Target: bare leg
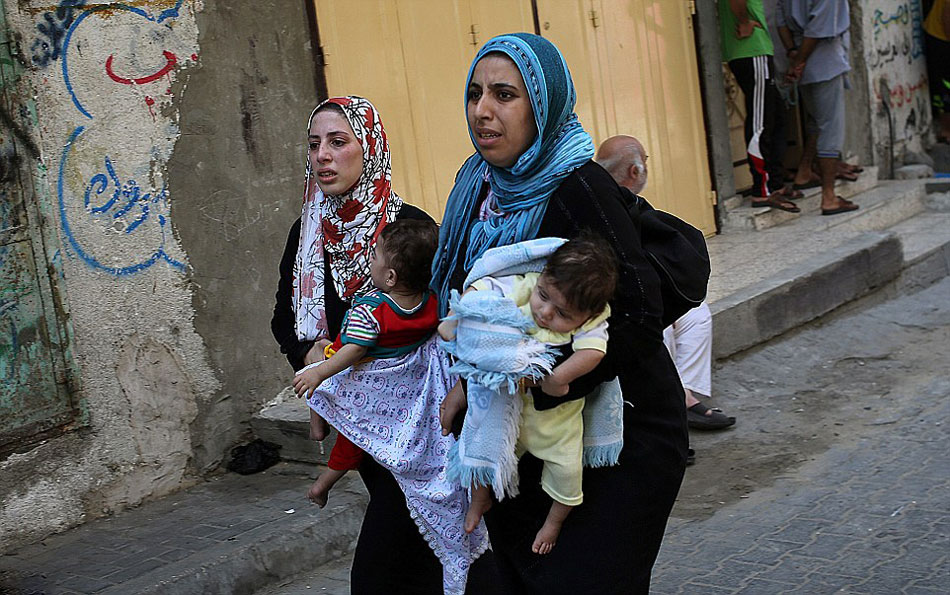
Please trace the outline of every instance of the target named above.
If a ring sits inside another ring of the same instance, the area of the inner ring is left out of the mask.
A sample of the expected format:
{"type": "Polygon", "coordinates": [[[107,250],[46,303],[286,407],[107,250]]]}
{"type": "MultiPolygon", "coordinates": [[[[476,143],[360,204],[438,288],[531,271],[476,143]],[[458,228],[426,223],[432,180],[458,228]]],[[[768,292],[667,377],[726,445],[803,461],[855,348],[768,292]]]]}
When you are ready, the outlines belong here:
{"type": "Polygon", "coordinates": [[[838,158],[830,158],[820,157],[818,160],[821,173],[822,194],[821,205],[821,210],[831,210],[846,206],[849,202],[836,196],[834,188],[838,158]]]}
{"type": "Polygon", "coordinates": [[[484,513],[492,507],[491,498],[489,486],[476,486],[472,488],[472,500],[465,518],[464,529],[466,533],[471,533],[476,529],[484,513]]]}
{"type": "Polygon", "coordinates": [[[555,545],[563,524],[565,520],[571,511],[572,507],[556,501],[554,501],[542,527],[538,532],[532,547],[532,551],[537,554],[546,554],[550,552],[555,545]]]}
{"type": "Polygon", "coordinates": [[[310,438],[313,440],[321,441],[325,439],[329,432],[329,428],[327,422],[318,414],[314,410],[310,409],[310,438]]]}
{"type": "Polygon", "coordinates": [[[817,135],[809,135],[806,140],[797,172],[794,178],[794,183],[799,185],[804,184],[812,180],[814,176],[812,169],[812,165],[817,153],[817,135]]]}
{"type": "Polygon", "coordinates": [[[327,504],[329,491],[345,474],[346,470],[338,470],[328,469],[326,472],[322,473],[312,485],[308,492],[308,498],[322,509],[327,504]]]}

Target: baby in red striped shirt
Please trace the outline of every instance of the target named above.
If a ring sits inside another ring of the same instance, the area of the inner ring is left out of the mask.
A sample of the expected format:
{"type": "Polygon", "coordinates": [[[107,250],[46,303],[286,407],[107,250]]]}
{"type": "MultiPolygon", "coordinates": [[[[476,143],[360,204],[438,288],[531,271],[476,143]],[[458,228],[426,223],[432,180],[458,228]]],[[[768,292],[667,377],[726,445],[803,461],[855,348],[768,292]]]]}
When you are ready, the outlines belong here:
{"type": "MultiPolygon", "coordinates": [[[[428,289],[431,276],[431,266],[438,243],[438,228],[432,220],[404,219],[387,224],[377,238],[370,264],[371,279],[376,290],[366,296],[356,297],[345,317],[340,335],[326,350],[327,359],[306,366],[294,375],[293,386],[298,396],[308,396],[327,379],[366,359],[398,357],[412,352],[428,340],[439,324],[437,299],[428,289]]],[[[339,433],[328,462],[328,471],[319,476],[308,492],[309,499],[321,507],[327,505],[329,489],[351,469],[356,469],[362,459],[363,451],[339,433]]]]}

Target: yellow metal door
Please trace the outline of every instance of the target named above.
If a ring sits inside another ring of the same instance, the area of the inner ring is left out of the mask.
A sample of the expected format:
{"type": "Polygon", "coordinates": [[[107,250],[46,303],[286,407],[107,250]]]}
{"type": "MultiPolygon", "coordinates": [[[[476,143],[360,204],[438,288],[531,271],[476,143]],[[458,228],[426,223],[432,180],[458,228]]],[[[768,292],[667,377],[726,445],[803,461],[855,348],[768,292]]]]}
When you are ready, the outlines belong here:
{"type": "Polygon", "coordinates": [[[649,156],[649,184],[644,194],[656,207],[675,213],[709,235],[715,232],[712,186],[709,170],[697,63],[689,4],[686,0],[537,0],[542,35],[558,45],[568,62],[578,90],[578,116],[597,143],[615,134],[627,134],[640,138],[649,156]]]}
{"type": "Polygon", "coordinates": [[[479,47],[492,36],[508,32],[534,30],[530,1],[482,0],[427,1],[423,0],[315,0],[319,32],[326,60],[325,74],[330,95],[361,95],[372,101],[380,111],[391,144],[394,190],[405,199],[439,219],[459,166],[474,150],[468,136],[464,113],[464,80],[471,61],[479,47]]]}
{"type": "MultiPolygon", "coordinates": [[[[327,87],[331,95],[356,94],[369,98],[381,112],[393,150],[393,182],[396,192],[439,218],[459,165],[473,152],[464,120],[464,78],[476,50],[493,35],[535,29],[530,0],[315,0],[317,19],[326,62],[327,87]]],[[[708,234],[715,232],[698,73],[690,14],[686,0],[536,0],[541,34],[558,45],[568,62],[578,91],[577,115],[597,143],[614,134],[630,134],[642,139],[649,155],[650,184],[644,194],[658,207],[678,214],[708,234]]]]}

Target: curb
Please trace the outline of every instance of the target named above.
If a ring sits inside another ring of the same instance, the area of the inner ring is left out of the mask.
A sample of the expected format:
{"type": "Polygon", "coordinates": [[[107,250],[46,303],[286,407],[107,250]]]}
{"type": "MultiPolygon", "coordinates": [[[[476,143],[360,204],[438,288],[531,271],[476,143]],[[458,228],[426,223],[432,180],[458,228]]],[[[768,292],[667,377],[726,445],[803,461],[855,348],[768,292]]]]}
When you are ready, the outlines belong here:
{"type": "Polygon", "coordinates": [[[713,339],[713,359],[724,358],[761,343],[817,318],[843,304],[869,293],[895,279],[900,275],[903,265],[903,246],[896,234],[889,232],[867,232],[856,238],[839,245],[830,247],[829,252],[819,257],[785,269],[769,278],[710,304],[715,331],[713,339]]]}

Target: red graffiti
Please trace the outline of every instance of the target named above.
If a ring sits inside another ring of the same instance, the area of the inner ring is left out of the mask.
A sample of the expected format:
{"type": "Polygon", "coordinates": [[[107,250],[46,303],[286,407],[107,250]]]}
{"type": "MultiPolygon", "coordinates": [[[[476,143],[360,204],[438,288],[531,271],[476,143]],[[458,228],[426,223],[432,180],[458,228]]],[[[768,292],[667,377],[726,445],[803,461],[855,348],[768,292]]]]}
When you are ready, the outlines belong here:
{"type": "MultiPolygon", "coordinates": [[[[911,103],[917,91],[922,90],[927,84],[927,78],[922,75],[918,82],[906,85],[900,84],[895,87],[890,89],[889,93],[892,107],[901,107],[911,103]]],[[[878,101],[882,99],[879,86],[875,84],[875,94],[878,101]]]]}
{"type": "Polygon", "coordinates": [[[166,60],[166,64],[156,72],[150,75],[138,78],[125,78],[118,75],[112,70],[113,54],[106,59],[105,70],[108,76],[113,80],[118,83],[130,85],[135,84],[144,84],[152,82],[162,77],[171,71],[177,65],[177,57],[171,52],[166,50],[162,52],[166,60]]]}

